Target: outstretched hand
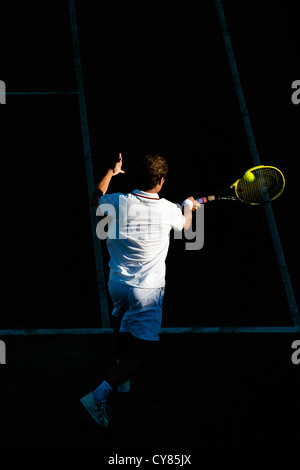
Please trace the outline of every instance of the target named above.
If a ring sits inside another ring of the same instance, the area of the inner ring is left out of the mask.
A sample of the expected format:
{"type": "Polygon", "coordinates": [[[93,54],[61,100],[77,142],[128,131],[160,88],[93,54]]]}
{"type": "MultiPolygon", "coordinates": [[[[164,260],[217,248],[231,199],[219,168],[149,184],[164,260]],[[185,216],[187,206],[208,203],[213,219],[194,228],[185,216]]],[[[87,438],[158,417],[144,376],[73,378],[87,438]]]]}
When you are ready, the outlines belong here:
{"type": "Polygon", "coordinates": [[[117,161],[114,165],[113,170],[113,176],[114,176],[120,173],[124,173],[126,172],[122,170],[122,155],[123,154],[119,153],[119,157],[117,161]]]}

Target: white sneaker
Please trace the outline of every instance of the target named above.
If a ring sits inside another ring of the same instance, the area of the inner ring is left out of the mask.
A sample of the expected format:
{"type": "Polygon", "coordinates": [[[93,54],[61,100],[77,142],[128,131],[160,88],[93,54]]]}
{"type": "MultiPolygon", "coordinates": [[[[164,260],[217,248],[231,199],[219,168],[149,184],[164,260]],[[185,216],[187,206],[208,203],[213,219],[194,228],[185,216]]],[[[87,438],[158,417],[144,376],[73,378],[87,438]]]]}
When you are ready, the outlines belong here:
{"type": "Polygon", "coordinates": [[[120,393],[128,393],[130,391],[131,379],[128,380],[122,384],[121,384],[117,387],[117,391],[120,393]]]}
{"type": "Polygon", "coordinates": [[[109,420],[110,420],[112,416],[110,408],[107,404],[105,400],[100,402],[100,404],[96,404],[92,391],[89,394],[80,399],[80,401],[93,419],[101,426],[104,428],[107,428],[109,424],[109,420]]]}

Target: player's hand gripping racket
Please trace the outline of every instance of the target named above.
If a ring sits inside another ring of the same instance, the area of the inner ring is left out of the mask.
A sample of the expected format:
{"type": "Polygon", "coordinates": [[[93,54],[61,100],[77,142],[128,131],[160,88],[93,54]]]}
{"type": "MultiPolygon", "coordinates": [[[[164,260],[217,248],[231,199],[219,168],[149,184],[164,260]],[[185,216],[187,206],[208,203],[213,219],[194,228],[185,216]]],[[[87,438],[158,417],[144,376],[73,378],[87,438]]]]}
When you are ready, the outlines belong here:
{"type": "Polygon", "coordinates": [[[217,200],[239,200],[245,203],[253,205],[260,205],[274,200],[282,194],[285,186],[285,180],[284,176],[280,170],[272,166],[259,165],[247,170],[243,176],[225,189],[215,194],[197,199],[201,204],[217,200]]]}

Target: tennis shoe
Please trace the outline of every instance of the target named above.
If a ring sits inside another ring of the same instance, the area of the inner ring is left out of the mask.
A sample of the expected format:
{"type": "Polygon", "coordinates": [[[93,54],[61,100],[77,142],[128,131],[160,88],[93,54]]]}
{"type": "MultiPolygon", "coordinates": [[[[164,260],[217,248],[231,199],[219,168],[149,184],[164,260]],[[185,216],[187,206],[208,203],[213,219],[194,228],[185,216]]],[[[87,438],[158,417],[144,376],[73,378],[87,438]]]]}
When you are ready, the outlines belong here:
{"type": "Polygon", "coordinates": [[[117,391],[120,393],[128,393],[130,390],[131,383],[131,379],[130,379],[125,382],[121,384],[117,387],[117,391]]]}
{"type": "Polygon", "coordinates": [[[112,418],[112,414],[110,408],[106,403],[106,400],[101,401],[99,404],[96,403],[92,392],[89,393],[89,394],[80,399],[80,401],[93,419],[101,426],[104,428],[107,428],[109,424],[109,420],[112,418]]]}

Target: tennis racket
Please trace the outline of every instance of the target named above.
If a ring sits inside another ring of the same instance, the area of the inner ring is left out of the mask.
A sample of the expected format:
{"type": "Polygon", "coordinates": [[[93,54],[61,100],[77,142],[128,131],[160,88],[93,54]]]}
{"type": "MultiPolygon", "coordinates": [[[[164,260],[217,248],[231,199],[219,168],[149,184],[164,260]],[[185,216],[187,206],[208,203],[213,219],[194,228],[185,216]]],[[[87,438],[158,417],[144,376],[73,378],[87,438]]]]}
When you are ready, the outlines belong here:
{"type": "Polygon", "coordinates": [[[273,201],[281,195],[285,186],[285,179],[283,173],[278,169],[272,166],[259,165],[251,168],[244,173],[244,175],[228,187],[214,195],[212,195],[196,199],[201,204],[218,200],[226,200],[241,201],[247,204],[256,205],[261,205],[273,201]]]}

